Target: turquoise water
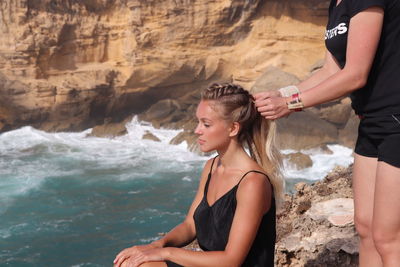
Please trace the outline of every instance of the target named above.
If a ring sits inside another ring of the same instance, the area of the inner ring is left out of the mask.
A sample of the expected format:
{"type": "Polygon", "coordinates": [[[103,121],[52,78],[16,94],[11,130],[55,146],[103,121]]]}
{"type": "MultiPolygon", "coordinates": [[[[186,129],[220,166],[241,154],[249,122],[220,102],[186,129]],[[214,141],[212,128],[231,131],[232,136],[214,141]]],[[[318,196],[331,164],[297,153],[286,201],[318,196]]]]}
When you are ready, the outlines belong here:
{"type": "MultiPolygon", "coordinates": [[[[135,119],[127,125],[128,135],[112,139],[88,137],[90,130],[79,133],[48,133],[26,127],[0,135],[0,266],[111,266],[115,255],[123,248],[137,244],[147,243],[158,238],[159,233],[166,232],[183,220],[196,191],[201,170],[207,158],[188,152],[185,145],[174,146],[167,144],[179,131],[153,129],[150,125],[138,123],[135,119]],[[142,136],[148,129],[160,138],[161,142],[142,140],[142,136]]],[[[342,148],[334,148],[339,150],[335,155],[320,162],[316,160],[314,165],[318,168],[333,168],[329,164],[343,158],[342,148]]],[[[304,175],[317,179],[324,174],[311,169],[296,173],[288,167],[288,172],[291,178],[303,179],[304,175]]]]}

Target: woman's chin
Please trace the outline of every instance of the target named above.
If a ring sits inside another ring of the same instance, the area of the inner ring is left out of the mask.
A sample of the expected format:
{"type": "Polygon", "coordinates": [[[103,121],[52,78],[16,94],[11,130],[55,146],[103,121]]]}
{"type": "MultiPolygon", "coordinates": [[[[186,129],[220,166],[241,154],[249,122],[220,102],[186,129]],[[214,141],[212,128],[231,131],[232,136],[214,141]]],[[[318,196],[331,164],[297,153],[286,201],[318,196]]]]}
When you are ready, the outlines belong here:
{"type": "Polygon", "coordinates": [[[199,148],[201,152],[206,153],[214,151],[216,149],[212,149],[211,147],[211,149],[203,145],[199,145],[199,148]]]}

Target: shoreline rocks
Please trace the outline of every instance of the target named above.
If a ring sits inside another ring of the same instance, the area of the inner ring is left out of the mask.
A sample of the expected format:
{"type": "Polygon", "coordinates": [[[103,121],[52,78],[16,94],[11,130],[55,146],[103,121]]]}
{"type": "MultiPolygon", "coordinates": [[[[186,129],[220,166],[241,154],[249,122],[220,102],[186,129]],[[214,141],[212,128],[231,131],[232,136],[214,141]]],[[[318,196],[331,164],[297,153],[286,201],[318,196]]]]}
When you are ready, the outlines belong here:
{"type": "Polygon", "coordinates": [[[278,235],[276,247],[276,266],[352,266],[358,266],[358,237],[354,228],[353,207],[352,191],[351,186],[351,178],[352,166],[345,168],[336,168],[322,180],[312,184],[300,183],[296,185],[296,193],[292,195],[286,195],[286,200],[281,211],[277,214],[277,231],[278,235]]]}

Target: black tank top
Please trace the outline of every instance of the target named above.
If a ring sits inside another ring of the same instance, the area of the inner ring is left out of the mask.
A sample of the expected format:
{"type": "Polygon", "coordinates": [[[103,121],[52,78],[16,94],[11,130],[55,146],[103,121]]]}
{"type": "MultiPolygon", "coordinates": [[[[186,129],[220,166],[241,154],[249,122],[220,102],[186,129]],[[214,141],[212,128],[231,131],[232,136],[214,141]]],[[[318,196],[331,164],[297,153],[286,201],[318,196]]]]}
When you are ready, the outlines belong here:
{"type": "MultiPolygon", "coordinates": [[[[213,205],[209,206],[207,199],[208,188],[211,177],[211,172],[214,164],[215,158],[214,158],[208,175],[208,179],[205,186],[203,198],[193,214],[198,242],[202,250],[207,251],[224,251],[227,243],[236,208],[236,194],[239,184],[246,175],[251,172],[264,173],[254,170],[245,173],[237,184],[229,191],[217,200],[213,205]]],[[[276,234],[276,211],[274,198],[272,198],[271,206],[269,210],[264,214],[255,239],[247,256],[242,266],[245,267],[274,267],[274,257],[276,234]]]]}

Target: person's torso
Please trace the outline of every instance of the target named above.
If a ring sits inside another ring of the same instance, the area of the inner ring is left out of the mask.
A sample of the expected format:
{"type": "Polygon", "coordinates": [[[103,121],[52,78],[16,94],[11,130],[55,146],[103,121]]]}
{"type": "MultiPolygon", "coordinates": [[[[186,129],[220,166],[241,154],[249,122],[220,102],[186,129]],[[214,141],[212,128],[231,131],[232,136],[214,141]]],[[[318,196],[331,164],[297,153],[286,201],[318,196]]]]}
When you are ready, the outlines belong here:
{"type": "MultiPolygon", "coordinates": [[[[211,171],[205,186],[203,198],[195,211],[194,216],[196,231],[196,235],[200,248],[206,251],[223,251],[227,245],[230,231],[235,213],[236,209],[236,193],[240,182],[229,191],[218,199],[210,206],[207,200],[207,192],[211,176],[211,171]]],[[[275,222],[275,202],[272,201],[270,209],[263,217],[256,236],[249,253],[242,266],[261,267],[273,266],[274,258],[274,251],[276,235],[275,222]]]]}
{"type": "Polygon", "coordinates": [[[368,79],[366,86],[355,91],[351,95],[352,101],[352,105],[357,114],[366,114],[375,116],[387,115],[400,112],[400,53],[399,49],[400,45],[400,0],[342,0],[336,7],[336,0],[332,0],[329,9],[329,18],[325,35],[326,48],[330,51],[339,64],[342,69],[346,65],[346,59],[347,41],[351,18],[368,7],[379,6],[384,9],[384,19],[381,36],[372,67],[368,79]]]}

